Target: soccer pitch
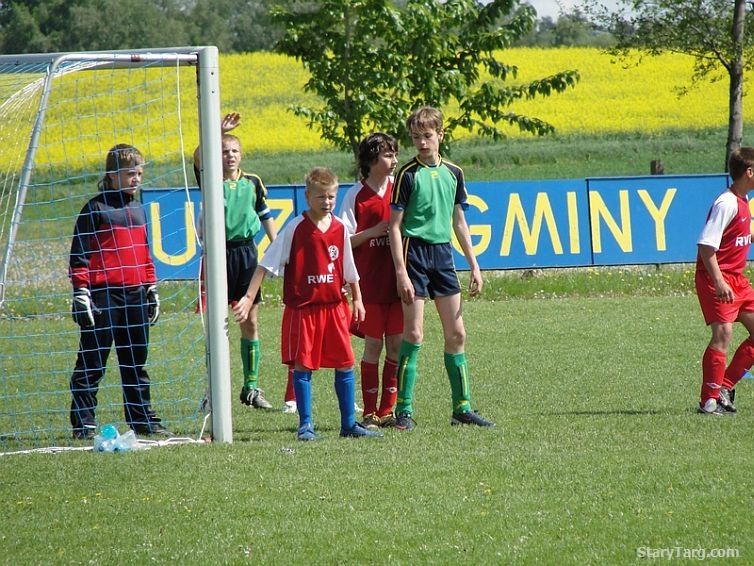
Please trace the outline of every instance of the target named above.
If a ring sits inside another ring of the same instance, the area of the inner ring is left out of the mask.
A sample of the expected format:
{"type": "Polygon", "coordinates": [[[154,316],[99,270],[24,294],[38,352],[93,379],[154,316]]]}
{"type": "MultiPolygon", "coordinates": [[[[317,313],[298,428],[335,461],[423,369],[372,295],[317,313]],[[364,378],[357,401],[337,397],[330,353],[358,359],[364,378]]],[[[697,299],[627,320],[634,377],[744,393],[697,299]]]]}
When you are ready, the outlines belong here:
{"type": "MultiPolygon", "coordinates": [[[[183,563],[437,564],[470,563],[618,564],[661,555],[709,557],[720,551],[749,563],[754,559],[754,535],[746,520],[754,506],[754,483],[750,469],[754,400],[750,379],[739,384],[736,417],[706,417],[693,413],[699,390],[700,357],[708,339],[694,296],[687,292],[674,296],[633,296],[545,299],[477,300],[464,303],[474,406],[498,424],[493,430],[450,428],[450,389],[444,373],[438,319],[429,304],[416,395],[416,431],[388,431],[380,441],[348,440],[338,438],[338,415],[330,370],[317,371],[314,378],[314,417],[324,440],[305,444],[295,442],[296,416],[247,410],[234,400],[234,444],[180,446],[117,454],[76,453],[16,455],[0,457],[2,516],[0,551],[5,563],[129,563],[179,561],[183,563]]],[[[278,362],[280,307],[269,305],[260,310],[263,346],[262,387],[277,409],[282,403],[286,372],[278,362]]],[[[231,325],[231,349],[235,392],[240,385],[236,327],[231,325]]]]}

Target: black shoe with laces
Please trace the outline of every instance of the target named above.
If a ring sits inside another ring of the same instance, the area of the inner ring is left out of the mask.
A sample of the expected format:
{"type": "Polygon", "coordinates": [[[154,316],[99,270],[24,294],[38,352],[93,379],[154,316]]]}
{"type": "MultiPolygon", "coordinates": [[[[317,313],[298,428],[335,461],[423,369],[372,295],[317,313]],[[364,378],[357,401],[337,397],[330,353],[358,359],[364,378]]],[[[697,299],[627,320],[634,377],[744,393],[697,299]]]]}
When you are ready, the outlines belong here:
{"type": "Polygon", "coordinates": [[[475,411],[468,411],[470,412],[458,413],[453,413],[450,424],[454,426],[461,425],[473,425],[483,427],[495,427],[494,423],[484,418],[475,411]]]}
{"type": "Polygon", "coordinates": [[[96,435],[96,426],[85,426],[80,429],[74,429],[72,436],[74,440],[93,440],[96,435]]]}
{"type": "Polygon", "coordinates": [[[738,412],[734,404],[733,405],[734,392],[724,387],[719,390],[719,397],[717,401],[718,406],[723,407],[721,408],[727,412],[734,413],[738,412]]]}
{"type": "Polygon", "coordinates": [[[134,423],[131,427],[135,434],[143,436],[156,436],[168,438],[172,437],[174,435],[169,431],[159,422],[151,422],[149,423],[134,423]]]}
{"type": "Polygon", "coordinates": [[[396,418],[394,427],[399,430],[412,430],[416,427],[416,423],[410,414],[406,412],[401,412],[396,418]]]}

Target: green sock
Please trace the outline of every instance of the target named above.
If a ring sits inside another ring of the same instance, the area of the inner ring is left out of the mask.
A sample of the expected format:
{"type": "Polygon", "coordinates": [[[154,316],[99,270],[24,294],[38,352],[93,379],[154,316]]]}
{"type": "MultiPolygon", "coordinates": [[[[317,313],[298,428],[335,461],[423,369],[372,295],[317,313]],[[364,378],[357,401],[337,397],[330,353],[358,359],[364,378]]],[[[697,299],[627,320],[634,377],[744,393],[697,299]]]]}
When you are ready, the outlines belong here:
{"type": "Polygon", "coordinates": [[[259,371],[260,353],[260,347],[259,340],[252,340],[241,338],[240,344],[240,348],[243,366],[244,383],[244,387],[252,389],[257,387],[259,371]]]}
{"type": "Polygon", "coordinates": [[[471,403],[470,382],[467,363],[464,353],[454,354],[450,354],[446,352],[444,355],[444,361],[451,387],[453,412],[458,413],[469,412],[471,409],[471,403]]]}
{"type": "Polygon", "coordinates": [[[400,345],[397,374],[398,388],[396,408],[396,414],[405,413],[413,414],[413,408],[412,403],[414,387],[417,376],[417,362],[419,350],[421,349],[421,344],[412,344],[403,340],[400,345]]]}

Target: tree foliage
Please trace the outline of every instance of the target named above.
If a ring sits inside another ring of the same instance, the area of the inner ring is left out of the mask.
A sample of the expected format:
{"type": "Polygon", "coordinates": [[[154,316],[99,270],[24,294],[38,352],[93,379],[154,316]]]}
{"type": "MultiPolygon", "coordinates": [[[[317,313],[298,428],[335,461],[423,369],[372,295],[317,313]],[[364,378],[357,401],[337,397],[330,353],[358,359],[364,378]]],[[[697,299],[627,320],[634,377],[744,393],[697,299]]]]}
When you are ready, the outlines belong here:
{"type": "Polygon", "coordinates": [[[622,0],[618,10],[610,11],[603,7],[598,0],[586,0],[585,8],[591,16],[609,27],[616,39],[615,53],[624,58],[629,57],[633,49],[648,55],[656,55],[666,51],[688,54],[694,58],[694,66],[690,82],[691,88],[703,81],[727,78],[729,85],[729,113],[728,136],[726,147],[726,161],[732,150],[740,146],[743,135],[743,115],[742,104],[744,72],[750,69],[754,61],[754,42],[751,35],[744,32],[752,26],[754,15],[747,8],[747,0],[622,0]]]}
{"type": "Polygon", "coordinates": [[[240,52],[270,49],[282,32],[271,23],[268,13],[270,0],[14,0],[0,3],[0,50],[4,53],[28,53],[123,49],[193,45],[215,45],[223,52],[240,52]]]}
{"type": "Polygon", "coordinates": [[[561,92],[577,83],[579,74],[573,69],[529,82],[512,84],[519,69],[500,60],[501,51],[530,30],[535,20],[535,12],[529,5],[518,7],[518,0],[495,0],[484,3],[473,0],[409,0],[402,6],[388,0],[327,0],[320,2],[283,2],[271,14],[285,31],[277,46],[278,50],[300,60],[312,75],[304,88],[319,95],[323,102],[321,107],[296,106],[293,111],[306,118],[310,127],[320,129],[323,138],[356,156],[359,141],[368,133],[375,130],[390,132],[407,142],[405,119],[412,110],[423,105],[438,106],[446,111],[444,152],[458,127],[497,140],[506,137],[500,125],[512,125],[532,134],[540,135],[552,132],[554,127],[544,121],[517,113],[511,109],[516,101],[561,92]]]}
{"type": "Polygon", "coordinates": [[[614,45],[614,40],[610,32],[591,21],[583,11],[577,7],[568,12],[561,12],[556,20],[546,16],[537,21],[537,25],[527,34],[515,42],[515,46],[542,47],[568,47],[572,46],[605,48],[614,45]]]}

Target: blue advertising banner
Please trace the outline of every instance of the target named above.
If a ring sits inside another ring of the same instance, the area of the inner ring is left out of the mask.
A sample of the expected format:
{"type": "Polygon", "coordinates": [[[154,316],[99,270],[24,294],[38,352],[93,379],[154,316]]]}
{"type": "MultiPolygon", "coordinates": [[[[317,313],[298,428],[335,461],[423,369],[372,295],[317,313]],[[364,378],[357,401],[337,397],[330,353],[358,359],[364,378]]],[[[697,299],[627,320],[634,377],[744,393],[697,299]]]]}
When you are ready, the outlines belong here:
{"type": "MultiPolygon", "coordinates": [[[[712,202],[729,184],[728,175],[716,175],[623,177],[530,181],[468,182],[469,206],[466,215],[474,251],[483,270],[694,262],[696,255],[696,241],[712,202]]],[[[179,189],[149,189],[143,191],[142,198],[148,213],[152,251],[159,279],[178,279],[195,278],[198,272],[201,248],[196,230],[200,208],[200,192],[197,187],[187,190],[179,189]]],[[[278,230],[289,220],[307,209],[303,185],[268,186],[270,205],[278,230]]],[[[454,242],[457,268],[468,269],[459,246],[454,242]]],[[[261,256],[269,243],[262,231],[258,236],[261,256]]]]}
{"type": "Polygon", "coordinates": [[[660,176],[586,179],[590,207],[589,212],[594,265],[608,265],[689,262],[696,260],[696,242],[714,199],[729,186],[728,175],[701,175],[697,176],[660,176]]]}

